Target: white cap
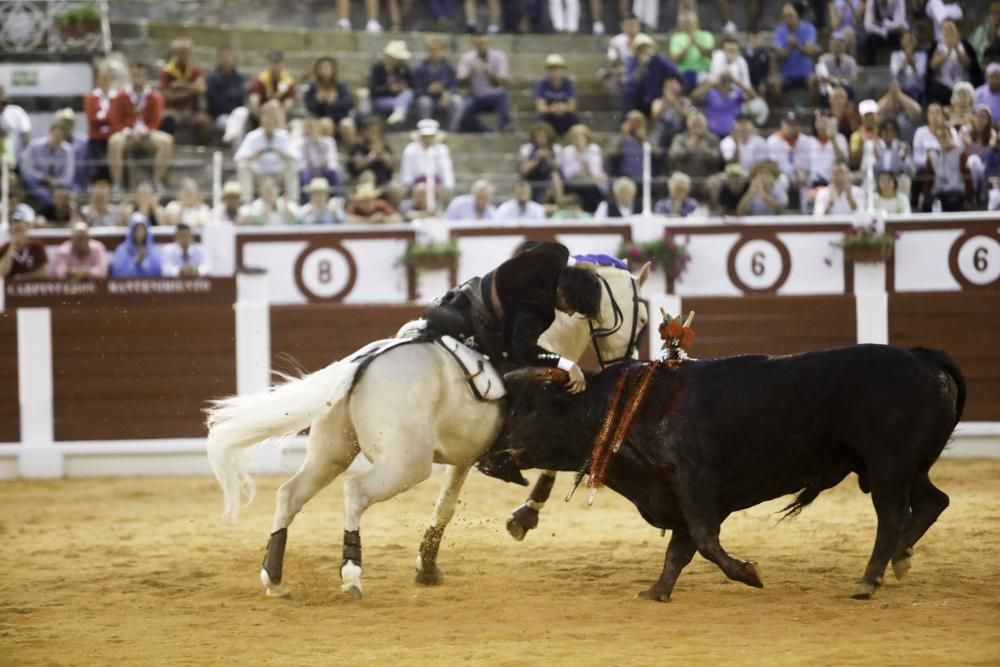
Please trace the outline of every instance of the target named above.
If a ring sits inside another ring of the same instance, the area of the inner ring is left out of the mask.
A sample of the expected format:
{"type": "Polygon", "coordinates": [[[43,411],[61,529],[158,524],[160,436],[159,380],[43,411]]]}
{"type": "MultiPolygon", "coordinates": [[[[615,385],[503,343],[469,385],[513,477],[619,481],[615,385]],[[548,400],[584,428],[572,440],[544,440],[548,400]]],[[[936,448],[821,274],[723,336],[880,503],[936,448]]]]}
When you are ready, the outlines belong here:
{"type": "Polygon", "coordinates": [[[858,106],[859,115],[863,116],[869,114],[878,114],[879,108],[878,103],[872,99],[867,99],[860,102],[858,106]]]}

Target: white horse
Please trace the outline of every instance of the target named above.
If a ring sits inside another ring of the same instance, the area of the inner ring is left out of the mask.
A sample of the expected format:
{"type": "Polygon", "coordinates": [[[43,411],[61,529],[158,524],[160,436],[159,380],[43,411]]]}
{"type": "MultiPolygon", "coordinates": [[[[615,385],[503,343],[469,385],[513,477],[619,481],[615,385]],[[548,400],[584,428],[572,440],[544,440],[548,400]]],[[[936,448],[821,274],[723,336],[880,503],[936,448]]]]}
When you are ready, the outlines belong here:
{"type": "MultiPolygon", "coordinates": [[[[348,468],[360,451],[371,464],[370,469],[345,481],[344,559],[341,567],[342,591],[362,597],[360,519],[367,507],[393,497],[430,477],[433,462],[447,464],[443,485],[417,559],[417,582],[427,584],[441,583],[436,558],[443,531],[453,515],[458,495],[470,469],[498,437],[506,401],[481,401],[474,397],[459,366],[438,345],[414,342],[391,349],[374,359],[354,384],[357,362],[337,361],[326,368],[257,393],[218,400],[208,411],[208,457],[224,494],[225,517],[236,520],[244,493],[252,500],[254,483],[239,465],[244,449],[265,439],[286,436],[310,428],[305,460],[298,472],[278,489],[270,540],[260,576],[268,596],[289,594],[281,582],[287,528],[306,502],[348,468]]],[[[601,360],[637,356],[636,341],[648,322],[648,308],[639,291],[649,274],[648,263],[637,276],[613,267],[597,267],[603,288],[600,317],[597,323],[557,313],[557,319],[540,340],[545,347],[577,361],[592,339],[601,360]]]]}

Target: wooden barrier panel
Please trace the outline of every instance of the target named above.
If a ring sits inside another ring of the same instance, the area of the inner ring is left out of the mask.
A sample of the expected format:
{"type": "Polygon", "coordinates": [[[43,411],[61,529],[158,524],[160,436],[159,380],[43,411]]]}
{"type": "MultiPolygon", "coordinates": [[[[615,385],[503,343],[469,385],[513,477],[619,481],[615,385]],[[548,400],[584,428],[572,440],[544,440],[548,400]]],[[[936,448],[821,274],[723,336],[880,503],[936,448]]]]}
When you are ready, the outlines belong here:
{"type": "Polygon", "coordinates": [[[0,442],[18,442],[20,438],[20,416],[18,370],[17,325],[17,315],[15,311],[0,312],[0,350],[4,350],[0,355],[0,407],[0,442]]]}

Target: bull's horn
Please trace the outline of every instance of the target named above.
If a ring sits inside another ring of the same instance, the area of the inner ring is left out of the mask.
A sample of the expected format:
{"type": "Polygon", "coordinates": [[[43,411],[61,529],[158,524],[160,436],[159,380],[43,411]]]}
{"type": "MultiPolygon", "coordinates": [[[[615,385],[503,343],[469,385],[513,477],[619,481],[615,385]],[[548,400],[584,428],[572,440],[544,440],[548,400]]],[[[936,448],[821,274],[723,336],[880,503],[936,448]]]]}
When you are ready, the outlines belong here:
{"type": "Polygon", "coordinates": [[[542,382],[550,381],[564,383],[568,381],[569,377],[568,373],[562,369],[550,367],[527,367],[507,372],[503,375],[505,383],[514,383],[527,381],[542,382]]]}

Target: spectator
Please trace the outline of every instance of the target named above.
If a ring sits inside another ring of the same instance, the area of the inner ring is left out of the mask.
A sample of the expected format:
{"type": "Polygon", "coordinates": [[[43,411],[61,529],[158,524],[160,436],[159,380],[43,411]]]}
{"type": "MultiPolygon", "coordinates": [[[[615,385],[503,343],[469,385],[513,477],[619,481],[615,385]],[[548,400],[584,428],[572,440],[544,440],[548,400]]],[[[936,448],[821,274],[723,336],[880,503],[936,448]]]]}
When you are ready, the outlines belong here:
{"type": "Polygon", "coordinates": [[[174,278],[172,277],[191,278],[209,275],[208,255],[203,245],[194,241],[191,227],[182,222],[176,225],[174,242],[166,244],[161,250],[161,271],[163,277],[174,278]]]}
{"type": "Polygon", "coordinates": [[[946,109],[946,123],[958,129],[971,122],[973,110],[973,100],[975,93],[975,89],[967,82],[959,82],[953,87],[950,100],[950,104],[946,109]]]}
{"type": "Polygon", "coordinates": [[[974,100],[976,105],[985,105],[989,108],[992,118],[996,119],[1000,119],[1000,63],[994,62],[988,65],[986,69],[986,83],[975,89],[975,93],[974,100]]]}
{"type": "Polygon", "coordinates": [[[157,277],[161,276],[160,249],[155,245],[152,235],[149,231],[149,220],[140,213],[133,213],[130,217],[128,228],[125,239],[116,247],[111,260],[111,275],[116,278],[157,277]]]}
{"type": "Polygon", "coordinates": [[[313,67],[312,81],[305,94],[304,103],[307,110],[315,117],[329,119],[334,125],[335,135],[344,146],[352,146],[356,139],[356,127],[352,115],[354,100],[349,87],[339,77],[339,67],[336,59],[324,56],[316,60],[313,67]]]}
{"type": "Polygon", "coordinates": [[[927,125],[916,129],[913,140],[913,159],[918,172],[926,168],[930,153],[941,149],[939,141],[939,130],[946,129],[951,136],[951,144],[960,145],[960,138],[956,130],[948,126],[945,121],[944,111],[941,105],[937,103],[930,103],[927,108],[927,125]]]}
{"type": "Polygon", "coordinates": [[[479,120],[479,113],[497,112],[499,131],[506,131],[511,125],[508,96],[505,87],[509,81],[510,73],[507,55],[501,51],[490,48],[489,38],[484,35],[475,35],[472,39],[473,48],[462,56],[457,67],[457,75],[459,83],[468,85],[469,93],[463,102],[464,106],[460,126],[464,131],[477,132],[485,132],[489,129],[479,120]]]}
{"type": "Polygon", "coordinates": [[[915,171],[909,145],[899,138],[899,124],[893,118],[887,118],[881,122],[875,154],[876,161],[875,166],[877,170],[892,174],[895,180],[894,187],[898,187],[899,191],[909,195],[911,188],[911,179],[915,171]]]}
{"type": "Polygon", "coordinates": [[[931,19],[934,30],[934,38],[936,42],[941,42],[943,35],[943,24],[947,21],[955,21],[960,20],[963,16],[963,9],[959,3],[949,4],[949,0],[928,0],[924,5],[924,9],[927,15],[931,19]]]}
{"type": "Polygon", "coordinates": [[[543,122],[536,122],[531,128],[528,142],[521,146],[519,171],[520,177],[532,183],[532,199],[540,203],[551,200],[556,201],[561,197],[562,185],[558,169],[558,162],[561,149],[554,141],[555,133],[551,126],[543,122]]]}
{"type": "Polygon", "coordinates": [[[741,216],[776,215],[784,212],[788,206],[788,180],[779,170],[777,165],[771,161],[765,161],[755,164],[749,175],[750,182],[736,209],[736,215],[741,216]]]}
{"type": "Polygon", "coordinates": [[[40,137],[31,141],[21,155],[20,166],[21,179],[31,198],[40,206],[51,205],[53,192],[58,186],[72,190],[74,186],[74,157],[72,149],[65,139],[65,134],[58,123],[53,123],[46,137],[40,137]]]}
{"type": "Polygon", "coordinates": [[[971,121],[960,129],[960,136],[967,152],[970,156],[975,155],[985,163],[993,140],[994,131],[991,111],[987,105],[977,104],[971,116],[971,121]]]}
{"type": "MultiPolygon", "coordinates": [[[[838,163],[847,161],[850,156],[848,142],[843,135],[839,133],[836,119],[817,112],[814,122],[814,137],[803,136],[800,140],[810,142],[809,159],[807,166],[806,187],[813,188],[826,185],[831,182],[833,167],[838,163]]],[[[870,114],[873,124],[873,131],[872,140],[876,139],[874,132],[875,114],[870,114]]]]}
{"type": "Polygon", "coordinates": [[[747,173],[739,163],[731,163],[726,166],[714,198],[718,211],[725,216],[735,215],[743,197],[749,189],[749,183],[747,179],[747,173]]]}
{"type": "MultiPolygon", "coordinates": [[[[247,100],[249,114],[255,119],[259,118],[266,104],[273,101],[287,113],[293,109],[296,99],[296,79],[283,68],[283,52],[273,50],[266,53],[267,68],[251,81],[247,100]]],[[[242,129],[234,133],[234,138],[242,135],[242,129]]]]}
{"type": "Polygon", "coordinates": [[[852,214],[864,208],[864,192],[860,187],[852,185],[850,171],[848,165],[842,161],[833,166],[831,180],[829,186],[822,188],[817,192],[814,210],[814,217],[824,217],[830,215],[839,215],[852,214]]]}
{"type": "Polygon", "coordinates": [[[785,92],[794,89],[808,88],[814,75],[813,58],[816,52],[816,30],[811,23],[802,19],[795,3],[787,2],[782,7],[783,22],[776,27],[774,34],[774,48],[779,64],[779,75],[772,83],[772,93],[775,99],[781,101],[781,106],[785,106],[783,99],[785,92]]]}
{"type": "Polygon", "coordinates": [[[640,22],[632,12],[628,11],[621,16],[621,33],[609,39],[607,54],[607,66],[605,72],[605,80],[609,82],[613,92],[621,94],[626,80],[626,64],[633,54],[633,41],[640,31],[640,22]]]}
{"type": "Polygon", "coordinates": [[[168,134],[159,130],[164,104],[161,94],[147,84],[147,66],[141,63],[133,63],[130,67],[131,84],[123,88],[114,95],[109,112],[112,133],[108,140],[107,155],[114,192],[122,192],[123,162],[126,156],[138,152],[147,153],[151,150],[155,156],[152,175],[154,189],[161,192],[173,148],[173,138],[168,134]]]}
{"type": "Polygon", "coordinates": [[[222,191],[222,202],[213,210],[213,217],[215,221],[237,225],[250,224],[250,207],[242,203],[243,199],[242,187],[238,181],[227,181],[224,185],[222,191]]]}
{"type": "Polygon", "coordinates": [[[401,222],[402,218],[391,205],[380,197],[380,190],[369,183],[365,182],[357,186],[346,211],[348,223],[359,224],[392,223],[401,222]]]}
{"type": "Polygon", "coordinates": [[[930,212],[936,210],[952,212],[965,210],[965,201],[974,201],[975,196],[972,181],[972,175],[968,167],[967,158],[960,145],[955,139],[954,130],[944,125],[939,125],[935,131],[939,148],[928,151],[927,164],[928,177],[924,183],[924,212],[930,212]]]}
{"type": "Polygon", "coordinates": [[[747,174],[754,164],[769,159],[769,150],[767,140],[760,136],[751,118],[747,115],[737,116],[732,133],[720,141],[720,155],[726,163],[738,163],[747,174]]]}
{"type": "Polygon", "coordinates": [[[444,48],[441,39],[435,35],[426,39],[427,58],[415,69],[413,76],[417,110],[420,119],[430,119],[440,116],[445,118],[449,132],[457,132],[461,118],[462,106],[462,99],[457,90],[457,77],[455,69],[444,57],[444,48]]]}
{"type": "Polygon", "coordinates": [[[634,56],[628,60],[626,67],[626,81],[623,98],[623,107],[625,112],[637,110],[646,115],[650,114],[653,102],[664,91],[664,81],[669,78],[680,78],[680,74],[671,62],[661,55],[655,52],[656,42],[648,35],[640,33],[633,41],[634,56]]]}
{"type": "Polygon", "coordinates": [[[954,21],[946,20],[941,27],[941,37],[931,52],[926,84],[926,94],[929,101],[945,104],[949,102],[952,90],[958,82],[970,82],[974,88],[983,83],[982,72],[975,53],[968,41],[962,40],[958,29],[954,21]]]}
{"type": "Polygon", "coordinates": [[[74,189],[81,192],[86,190],[89,186],[94,165],[90,164],[88,156],[88,137],[84,134],[75,133],[76,121],[76,114],[71,108],[67,107],[57,111],[53,117],[52,123],[58,126],[62,129],[65,139],[73,152],[74,160],[74,174],[73,185],[74,189]]]}
{"type": "Polygon", "coordinates": [[[406,222],[411,222],[417,220],[431,218],[440,218],[443,212],[440,201],[437,197],[432,208],[429,201],[427,186],[426,182],[419,182],[411,189],[409,198],[403,200],[400,206],[400,213],[406,222]]]}
{"type": "Polygon", "coordinates": [[[851,103],[846,91],[842,88],[838,86],[831,88],[830,92],[828,114],[832,117],[837,119],[839,132],[847,136],[853,133],[860,125],[861,120],[855,104],[851,103]]]}
{"type": "Polygon", "coordinates": [[[877,169],[877,189],[874,199],[874,210],[889,214],[910,214],[911,208],[909,199],[897,190],[897,177],[891,172],[877,169]]]}
{"type": "Polygon", "coordinates": [[[856,49],[858,34],[862,30],[863,26],[867,0],[831,0],[827,5],[830,30],[832,34],[839,34],[845,41],[846,53],[852,56],[858,54],[856,49]]]}
{"type": "Polygon", "coordinates": [[[1000,32],[1000,2],[995,0],[990,3],[988,18],[975,29],[969,40],[974,49],[978,59],[981,65],[996,62],[1000,57],[1000,40],[998,36],[1000,32]]]}
{"type": "Polygon", "coordinates": [[[861,168],[864,146],[866,142],[878,140],[878,123],[879,105],[875,100],[867,99],[859,103],[858,107],[861,123],[857,130],[850,135],[849,147],[850,151],[849,162],[851,168],[856,169],[861,168]]]}
{"type": "Polygon", "coordinates": [[[17,279],[33,279],[46,277],[48,272],[48,261],[45,247],[40,241],[29,238],[28,233],[30,223],[16,213],[9,221],[9,241],[0,247],[0,279],[8,280],[17,279]]]}
{"type": "Polygon", "coordinates": [[[200,110],[202,97],[206,91],[206,82],[203,70],[191,61],[192,41],[186,38],[174,39],[172,46],[173,55],[160,72],[159,87],[165,100],[165,110],[161,125],[162,130],[175,137],[177,128],[186,127],[192,128],[196,145],[205,146],[211,143],[212,120],[208,114],[200,110]]]}
{"type": "Polygon", "coordinates": [[[497,211],[492,202],[494,192],[493,187],[488,181],[481,179],[473,183],[468,194],[460,195],[454,198],[446,209],[446,218],[450,220],[463,221],[487,221],[494,220],[497,216],[497,211]]]}
{"type": "Polygon", "coordinates": [[[580,0],[549,0],[548,4],[549,10],[549,16],[553,29],[557,33],[579,33],[580,6],[580,0]]]}
{"type": "MultiPolygon", "coordinates": [[[[486,32],[489,34],[495,34],[500,31],[501,13],[501,4],[500,0],[487,0],[488,18],[489,23],[486,32]]],[[[477,26],[477,4],[476,0],[464,0],[464,11],[466,19],[466,32],[473,34],[478,34],[479,30],[477,26]]]]}
{"type": "Polygon", "coordinates": [[[234,53],[230,47],[225,46],[218,49],[216,66],[207,76],[205,93],[208,114],[213,120],[214,128],[223,131],[223,142],[238,146],[242,139],[249,111],[246,106],[247,88],[246,76],[237,69],[234,53]]]}
{"type": "Polygon", "coordinates": [[[916,37],[910,32],[905,32],[900,39],[901,49],[893,52],[890,58],[890,70],[895,81],[906,95],[920,102],[924,99],[927,75],[927,53],[917,50],[917,44],[916,37]]]}
{"type": "Polygon", "coordinates": [[[320,119],[311,116],[304,119],[303,126],[303,135],[300,139],[296,151],[299,158],[299,181],[303,186],[315,178],[322,177],[337,187],[341,182],[337,146],[335,139],[321,131],[321,124],[331,122],[328,118],[320,119]]]}
{"type": "Polygon", "coordinates": [[[771,45],[764,32],[749,35],[749,44],[742,52],[742,56],[747,64],[751,84],[762,100],[766,94],[771,74],[771,45]]]}
{"type": "Polygon", "coordinates": [[[52,272],[54,278],[64,280],[68,279],[73,281],[106,278],[108,274],[108,259],[106,249],[102,243],[91,238],[89,232],[89,227],[86,222],[78,221],[72,225],[70,239],[62,243],[57,251],[52,272]]]}
{"type": "Polygon", "coordinates": [[[579,122],[576,112],[577,102],[574,81],[566,75],[566,63],[562,56],[557,54],[549,54],[545,61],[547,76],[536,83],[533,93],[537,120],[547,123],[553,127],[558,135],[562,135],[571,127],[579,122]]]}
{"type": "Polygon", "coordinates": [[[567,142],[558,157],[558,164],[563,183],[564,192],[577,195],[586,211],[592,213],[603,199],[607,184],[607,176],[604,171],[602,151],[599,145],[593,142],[589,129],[585,125],[579,124],[570,128],[567,134],[567,142]]]}
{"type": "Polygon", "coordinates": [[[237,172],[245,198],[253,198],[255,178],[283,178],[286,197],[292,202],[298,201],[299,182],[298,169],[298,159],[289,132],[282,128],[282,109],[277,103],[270,102],[261,109],[260,120],[261,126],[247,134],[234,156],[237,166],[237,172]]]}
{"type": "Polygon", "coordinates": [[[895,50],[900,48],[901,39],[904,34],[912,34],[909,30],[906,14],[906,0],[868,0],[864,9],[865,55],[865,64],[870,66],[876,64],[877,55],[880,50],[895,50]]]}
{"type": "MultiPolygon", "coordinates": [[[[777,165],[780,174],[784,176],[791,192],[796,193],[806,184],[806,180],[810,155],[811,142],[800,134],[798,120],[794,112],[789,112],[782,120],[781,129],[773,133],[767,140],[769,159],[777,165]]],[[[753,186],[753,174],[751,170],[751,186],[753,186]]]]}
{"type": "Polygon", "coordinates": [[[111,203],[111,189],[109,181],[101,180],[91,184],[89,192],[89,203],[83,207],[81,212],[83,221],[91,227],[112,227],[118,225],[121,213],[118,206],[111,203]]]}
{"type": "Polygon", "coordinates": [[[689,196],[691,189],[691,178],[686,174],[680,171],[674,171],[668,182],[669,196],[656,202],[654,209],[655,214],[680,217],[688,217],[698,208],[699,204],[697,200],[689,196]]]}
{"type": "Polygon", "coordinates": [[[562,199],[559,204],[559,208],[552,215],[552,220],[587,220],[593,217],[592,213],[584,210],[582,200],[576,193],[568,193],[562,199]]]}
{"type": "MultiPolygon", "coordinates": [[[[653,141],[655,145],[665,150],[669,148],[674,136],[684,131],[686,124],[686,119],[692,107],[690,99],[683,94],[683,89],[679,79],[669,78],[664,81],[663,86],[662,96],[653,101],[651,108],[651,117],[655,123],[653,141]]],[[[641,115],[641,111],[629,112],[641,115]]]]}
{"type": "MultiPolygon", "coordinates": [[[[140,183],[136,190],[134,203],[131,213],[141,213],[146,219],[150,226],[154,226],[167,224],[167,220],[166,215],[160,205],[159,200],[151,183],[147,181],[140,183]]],[[[125,218],[121,224],[127,224],[130,218],[125,218]]]]}
{"type": "Polygon", "coordinates": [[[317,225],[338,224],[344,222],[344,212],[342,206],[342,200],[335,200],[331,198],[331,190],[330,183],[324,177],[316,177],[311,180],[305,190],[309,200],[299,211],[299,223],[307,225],[317,225]]]}
{"type": "Polygon", "coordinates": [[[8,100],[5,88],[0,85],[0,127],[10,142],[15,159],[19,159],[23,150],[31,140],[31,122],[29,116],[21,106],[12,103],[8,100]]]}
{"type": "Polygon", "coordinates": [[[897,82],[894,81],[890,83],[888,92],[878,101],[879,111],[883,119],[893,119],[898,125],[904,141],[911,140],[916,127],[915,123],[921,121],[923,117],[923,109],[919,102],[905,93],[897,82]]]}
{"type": "Polygon", "coordinates": [[[183,224],[195,229],[200,229],[211,221],[211,210],[202,200],[197,183],[193,178],[184,178],[178,191],[178,199],[168,203],[164,210],[168,224],[175,225],[183,224]]]}
{"type": "Polygon", "coordinates": [[[613,177],[623,177],[628,178],[637,183],[643,179],[643,164],[644,146],[647,136],[647,127],[645,118],[640,111],[631,111],[627,114],[619,136],[609,154],[609,174],[613,177]]]}
{"type": "Polygon", "coordinates": [[[412,57],[405,42],[401,40],[390,40],[383,51],[383,59],[373,65],[369,77],[369,87],[373,111],[386,118],[389,126],[399,125],[405,122],[414,98],[413,79],[407,62],[412,57]]]}
{"type": "Polygon", "coordinates": [[[744,93],[746,100],[742,106],[742,111],[752,117],[756,123],[762,125],[767,121],[769,110],[766,102],[758,93],[758,88],[751,78],[747,60],[741,53],[739,43],[734,36],[728,35],[722,39],[721,48],[713,52],[711,65],[706,83],[710,81],[720,82],[724,74],[728,74],[736,86],[743,91],[753,91],[744,93]]]}
{"type": "Polygon", "coordinates": [[[298,213],[294,203],[287,196],[282,198],[276,180],[271,177],[265,177],[260,180],[259,187],[259,196],[249,206],[248,210],[249,224],[275,226],[293,224],[298,218],[298,213]]]}
{"type": "Polygon", "coordinates": [[[742,115],[745,101],[756,97],[754,90],[745,86],[738,80],[733,78],[727,70],[716,80],[709,78],[692,92],[692,98],[696,103],[700,103],[706,118],[708,129],[720,139],[729,135],[733,128],[736,118],[742,115]]]}
{"type": "Polygon", "coordinates": [[[719,147],[719,139],[708,130],[705,115],[695,109],[689,115],[687,121],[687,131],[677,135],[672,142],[668,156],[671,165],[674,169],[683,166],[684,170],[694,181],[693,191],[698,198],[704,198],[707,193],[707,179],[719,171],[722,164],[721,153],[719,147]]]}
{"type": "Polygon", "coordinates": [[[700,30],[698,15],[693,11],[682,11],[678,14],[677,29],[670,38],[668,45],[669,59],[675,64],[685,88],[689,90],[695,88],[710,68],[712,55],[715,44],[714,36],[708,31],[700,30]]]}
{"type": "Polygon", "coordinates": [[[383,121],[379,118],[368,118],[362,128],[360,140],[350,149],[348,168],[352,181],[357,182],[361,175],[370,171],[374,177],[374,185],[379,186],[387,184],[391,180],[393,173],[393,161],[390,149],[385,140],[383,129],[383,121]]]}
{"type": "Polygon", "coordinates": [[[594,219],[601,220],[629,217],[640,213],[635,206],[635,201],[637,189],[635,182],[625,177],[619,177],[612,183],[612,197],[600,203],[594,214],[594,219]]]}
{"type": "Polygon", "coordinates": [[[401,179],[408,191],[417,183],[430,180],[435,184],[438,198],[445,199],[455,188],[455,179],[450,149],[442,140],[439,123],[432,119],[418,121],[417,131],[412,134],[412,140],[403,151],[400,167],[401,179]]]}
{"type": "Polygon", "coordinates": [[[496,210],[496,219],[501,222],[540,221],[546,218],[545,208],[531,199],[532,191],[531,183],[525,180],[520,180],[514,185],[512,198],[502,203],[496,210]]]}
{"type": "Polygon", "coordinates": [[[821,55],[815,69],[815,75],[812,81],[813,92],[820,106],[827,106],[831,88],[835,86],[841,87],[847,92],[849,99],[854,99],[854,88],[858,73],[858,68],[854,57],[845,51],[846,47],[846,42],[842,34],[834,31],[829,40],[829,52],[821,55]]]}
{"type": "Polygon", "coordinates": [[[24,197],[23,191],[14,174],[12,174],[10,180],[7,207],[8,220],[12,220],[16,217],[27,224],[31,225],[35,222],[36,216],[34,209],[29,205],[23,201],[24,197]]]}
{"type": "Polygon", "coordinates": [[[50,203],[39,208],[35,221],[37,225],[60,226],[67,226],[80,219],[77,207],[75,193],[69,188],[62,185],[56,185],[53,189],[50,203]]]}

